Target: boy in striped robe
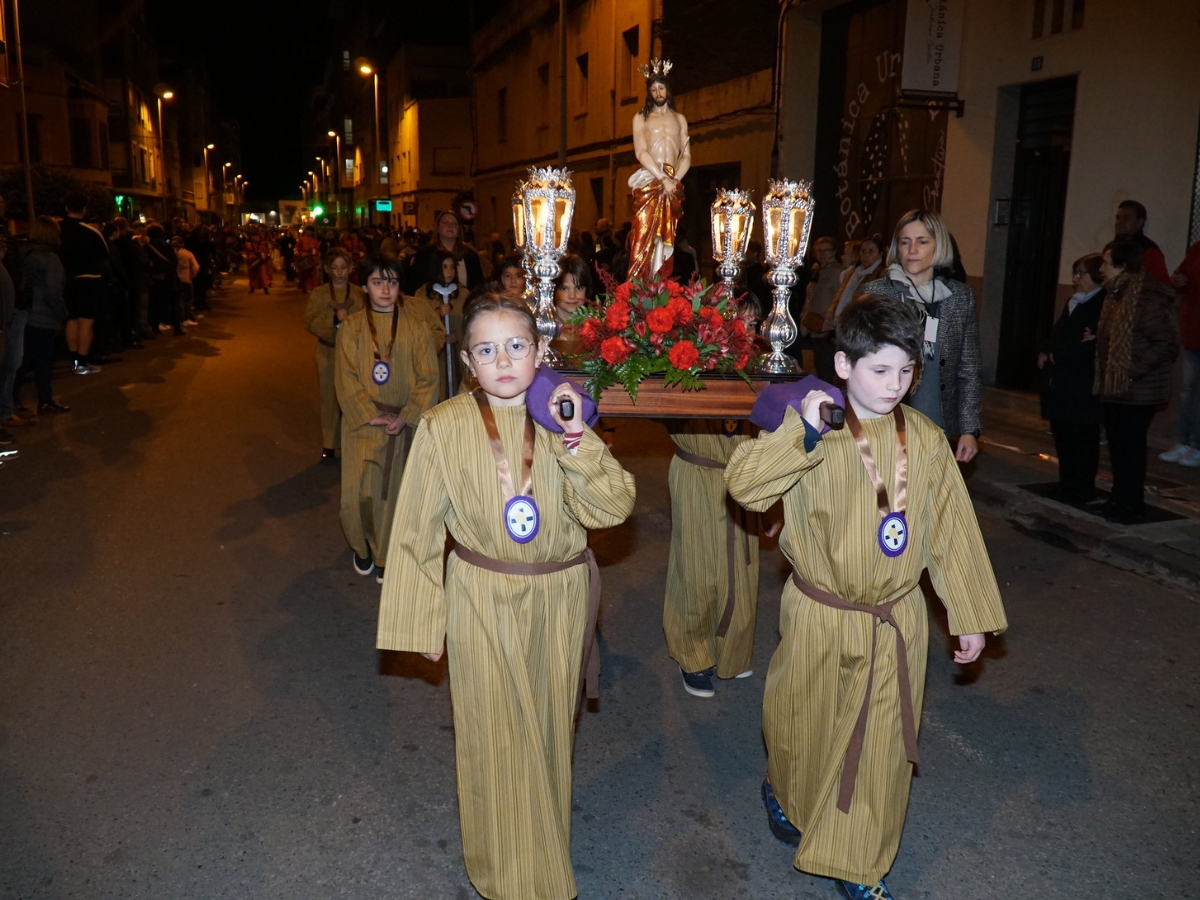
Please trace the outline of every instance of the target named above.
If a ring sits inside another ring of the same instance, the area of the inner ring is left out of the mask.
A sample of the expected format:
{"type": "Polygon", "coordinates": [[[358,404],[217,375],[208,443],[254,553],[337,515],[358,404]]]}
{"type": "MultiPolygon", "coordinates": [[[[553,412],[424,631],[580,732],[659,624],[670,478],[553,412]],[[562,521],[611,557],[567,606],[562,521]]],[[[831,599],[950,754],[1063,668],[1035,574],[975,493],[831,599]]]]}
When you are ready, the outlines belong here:
{"type": "Polygon", "coordinates": [[[790,401],[776,427],[734,450],[724,477],[731,496],[750,510],[763,510],[782,497],[786,519],[779,545],[795,569],[781,599],[780,643],[767,674],[763,721],[769,772],[762,789],[772,830],[781,840],[796,845],[795,868],[834,879],[850,900],[891,900],[883,879],[895,860],[904,823],[921,712],[928,646],[928,617],[919,579],[927,568],[961,649],[953,655],[958,664],[974,663],[984,647],[984,632],[1000,633],[1007,625],[999,593],[967,491],[942,430],[917,411],[901,406],[922,360],[922,322],[908,305],[869,296],[847,308],[837,326],[836,372],[846,383],[846,429],[822,433],[821,404],[835,401],[827,392],[811,391],[790,401]]]}

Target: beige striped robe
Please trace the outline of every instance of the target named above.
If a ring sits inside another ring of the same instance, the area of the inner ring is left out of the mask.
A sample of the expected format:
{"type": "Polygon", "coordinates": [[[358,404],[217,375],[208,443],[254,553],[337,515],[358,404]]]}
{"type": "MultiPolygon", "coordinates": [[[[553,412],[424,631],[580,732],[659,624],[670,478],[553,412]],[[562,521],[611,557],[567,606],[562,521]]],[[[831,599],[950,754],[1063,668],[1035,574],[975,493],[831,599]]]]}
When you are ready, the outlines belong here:
{"type": "MultiPolygon", "coordinates": [[[[671,459],[668,479],[672,511],[672,529],[664,605],[663,624],[669,655],[688,673],[715,667],[719,678],[732,678],[750,668],[756,619],[759,575],[758,531],[746,532],[744,514],[727,496],[722,470],[694,465],[676,456],[671,459]],[[734,512],[734,571],[736,600],[730,626],[724,637],[715,635],[728,599],[727,513],[731,506],[734,512]]],[[[750,439],[746,434],[725,435],[723,420],[686,420],[672,435],[673,442],[684,451],[725,464],[736,447],[750,439]]]]}
{"type": "MultiPolygon", "coordinates": [[[[335,367],[335,348],[318,342],[315,352],[320,398],[320,414],[323,448],[336,449],[341,446],[340,437],[341,413],[337,398],[334,375],[335,367]]],[[[332,284],[327,283],[319,286],[310,293],[304,315],[305,327],[319,339],[334,343],[338,329],[334,324],[337,307],[333,305],[332,284]]],[[[348,292],[348,316],[364,307],[364,295],[362,289],[356,285],[347,285],[348,291],[338,290],[339,302],[348,292]]]]}
{"type": "MultiPolygon", "coordinates": [[[[449,555],[443,584],[444,531],[448,528],[456,543],[494,559],[524,562],[566,561],[587,548],[587,528],[615,527],[633,511],[634,483],[591,430],[585,430],[577,456],[564,451],[561,436],[537,427],[533,467],[533,495],[541,511],[540,533],[524,546],[509,539],[503,524],[504,502],[483,422],[473,397],[464,393],[429,411],[418,430],[398,500],[381,602],[377,644],[382,649],[437,653],[446,639],[456,739],[458,790],[464,858],[471,883],[488,900],[569,900],[577,895],[570,856],[572,736],[587,607],[589,576],[587,565],[548,575],[521,578],[483,570],[449,555]]],[[[518,480],[525,406],[494,408],[497,427],[518,480]]]]}
{"type": "MultiPolygon", "coordinates": [[[[880,521],[875,494],[849,428],[825,434],[811,453],[805,453],[803,420],[790,408],[781,427],[736,450],[725,474],[731,494],[750,509],[763,510],[782,496],[786,519],[779,546],[804,580],[853,604],[874,605],[903,594],[894,611],[907,643],[915,717],[920,719],[928,646],[927,613],[918,580],[925,567],[947,609],[952,634],[999,632],[1007,626],[1000,596],[966,488],[943,433],[921,414],[906,407],[909,476],[907,517],[910,534],[908,549],[894,560],[882,555],[875,538],[880,521]]],[[[780,644],[768,670],[763,717],[769,776],[781,807],[803,835],[793,864],[804,872],[871,884],[892,867],[904,823],[912,772],[902,743],[894,630],[868,615],[828,608],[804,597],[789,578],[781,600],[780,644]],[[861,762],[849,814],[837,810],[838,788],[845,752],[865,693],[872,633],[879,630],[875,680],[861,762]]],[[[894,419],[891,415],[862,421],[881,475],[891,496],[895,447],[894,419]]]]}
{"type": "Polygon", "coordinates": [[[383,478],[390,443],[384,427],[367,424],[380,413],[374,401],[401,408],[400,416],[415,427],[422,414],[432,406],[435,398],[437,370],[432,339],[423,322],[399,305],[394,312],[382,313],[364,309],[347,317],[337,332],[335,384],[342,415],[341,522],[349,545],[359,557],[371,557],[377,565],[384,565],[392,514],[413,430],[404,429],[391,445],[392,467],[387,496],[382,496],[383,478]],[[366,315],[372,315],[382,351],[389,348],[393,314],[399,315],[396,338],[388,357],[392,370],[388,383],[376,386],[371,375],[375,360],[366,315]]]}

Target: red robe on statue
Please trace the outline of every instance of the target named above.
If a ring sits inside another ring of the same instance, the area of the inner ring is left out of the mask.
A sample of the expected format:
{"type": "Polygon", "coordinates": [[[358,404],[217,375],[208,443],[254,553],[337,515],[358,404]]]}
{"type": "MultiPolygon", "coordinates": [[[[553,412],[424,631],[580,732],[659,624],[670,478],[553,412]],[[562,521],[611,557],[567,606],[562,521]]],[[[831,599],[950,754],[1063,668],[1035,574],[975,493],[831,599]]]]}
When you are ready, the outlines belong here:
{"type": "MultiPolygon", "coordinates": [[[[642,167],[628,180],[633,192],[633,214],[627,280],[649,282],[667,279],[673,271],[673,248],[677,223],[681,213],[682,185],[678,186],[674,194],[668,194],[662,184],[642,167]]],[[[674,168],[664,164],[663,169],[668,175],[673,176],[674,168]]]]}

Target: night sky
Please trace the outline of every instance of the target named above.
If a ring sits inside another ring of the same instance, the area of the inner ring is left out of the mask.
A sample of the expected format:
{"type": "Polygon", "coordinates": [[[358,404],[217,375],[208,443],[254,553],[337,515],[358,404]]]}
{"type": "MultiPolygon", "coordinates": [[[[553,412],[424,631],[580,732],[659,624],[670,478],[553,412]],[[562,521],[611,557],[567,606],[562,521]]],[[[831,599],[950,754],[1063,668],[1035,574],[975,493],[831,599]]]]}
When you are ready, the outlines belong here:
{"type": "Polygon", "coordinates": [[[174,47],[186,54],[201,53],[210,78],[219,115],[239,123],[242,146],[242,171],[250,183],[246,190],[247,200],[273,200],[301,195],[298,186],[313,162],[315,137],[305,123],[310,86],[318,80],[329,49],[330,29],[325,28],[327,0],[292,0],[286,5],[264,0],[206,0],[204,4],[146,3],[146,20],[169,55],[174,47]]]}
{"type": "MultiPolygon", "coordinates": [[[[248,181],[246,200],[272,201],[301,195],[298,186],[313,165],[313,156],[328,151],[327,123],[308,123],[307,110],[311,86],[320,79],[328,55],[339,52],[337,22],[327,17],[332,0],[291,0],[286,5],[272,0],[207,0],[202,5],[155,0],[146,3],[146,21],[169,56],[176,49],[181,55],[194,57],[207,68],[221,117],[239,122],[242,146],[242,170],[248,181]]],[[[495,15],[505,4],[500,0],[348,0],[347,9],[362,10],[355,4],[374,3],[375,15],[386,22],[382,40],[396,47],[401,42],[423,44],[467,44],[470,21],[478,25],[495,15]]]]}

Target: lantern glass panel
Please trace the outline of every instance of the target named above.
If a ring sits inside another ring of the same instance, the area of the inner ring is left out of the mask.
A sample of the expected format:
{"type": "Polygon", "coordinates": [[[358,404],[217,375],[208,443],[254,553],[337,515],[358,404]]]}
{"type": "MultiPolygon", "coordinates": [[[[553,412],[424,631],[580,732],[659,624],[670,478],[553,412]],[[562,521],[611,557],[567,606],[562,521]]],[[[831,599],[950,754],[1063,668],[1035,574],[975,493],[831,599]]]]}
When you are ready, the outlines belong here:
{"type": "Polygon", "coordinates": [[[750,217],[743,212],[736,212],[731,215],[731,231],[732,235],[731,246],[731,252],[738,256],[744,256],[747,250],[750,233],[750,217]]]}
{"type": "Polygon", "coordinates": [[[568,197],[556,197],[555,201],[554,242],[555,247],[564,249],[569,237],[570,227],[572,216],[572,203],[568,197]]]}
{"type": "Polygon", "coordinates": [[[553,224],[548,222],[549,211],[547,198],[540,196],[532,196],[528,202],[530,215],[531,245],[533,249],[542,250],[546,248],[547,226],[553,224]]]}
{"type": "Polygon", "coordinates": [[[801,242],[803,238],[806,213],[805,209],[800,207],[789,210],[790,227],[789,228],[787,256],[794,259],[800,255],[801,247],[801,242]]]}
{"type": "Polygon", "coordinates": [[[514,197],[512,204],[516,247],[521,248],[526,248],[525,220],[523,203],[519,197],[514,197]]]}
{"type": "Polygon", "coordinates": [[[773,205],[764,209],[764,234],[766,245],[766,251],[769,258],[777,260],[787,249],[780,247],[782,218],[782,209],[773,205]]]}
{"type": "Polygon", "coordinates": [[[714,256],[720,260],[725,257],[725,242],[724,238],[725,232],[726,214],[722,211],[715,211],[712,215],[712,240],[714,256]]]}

